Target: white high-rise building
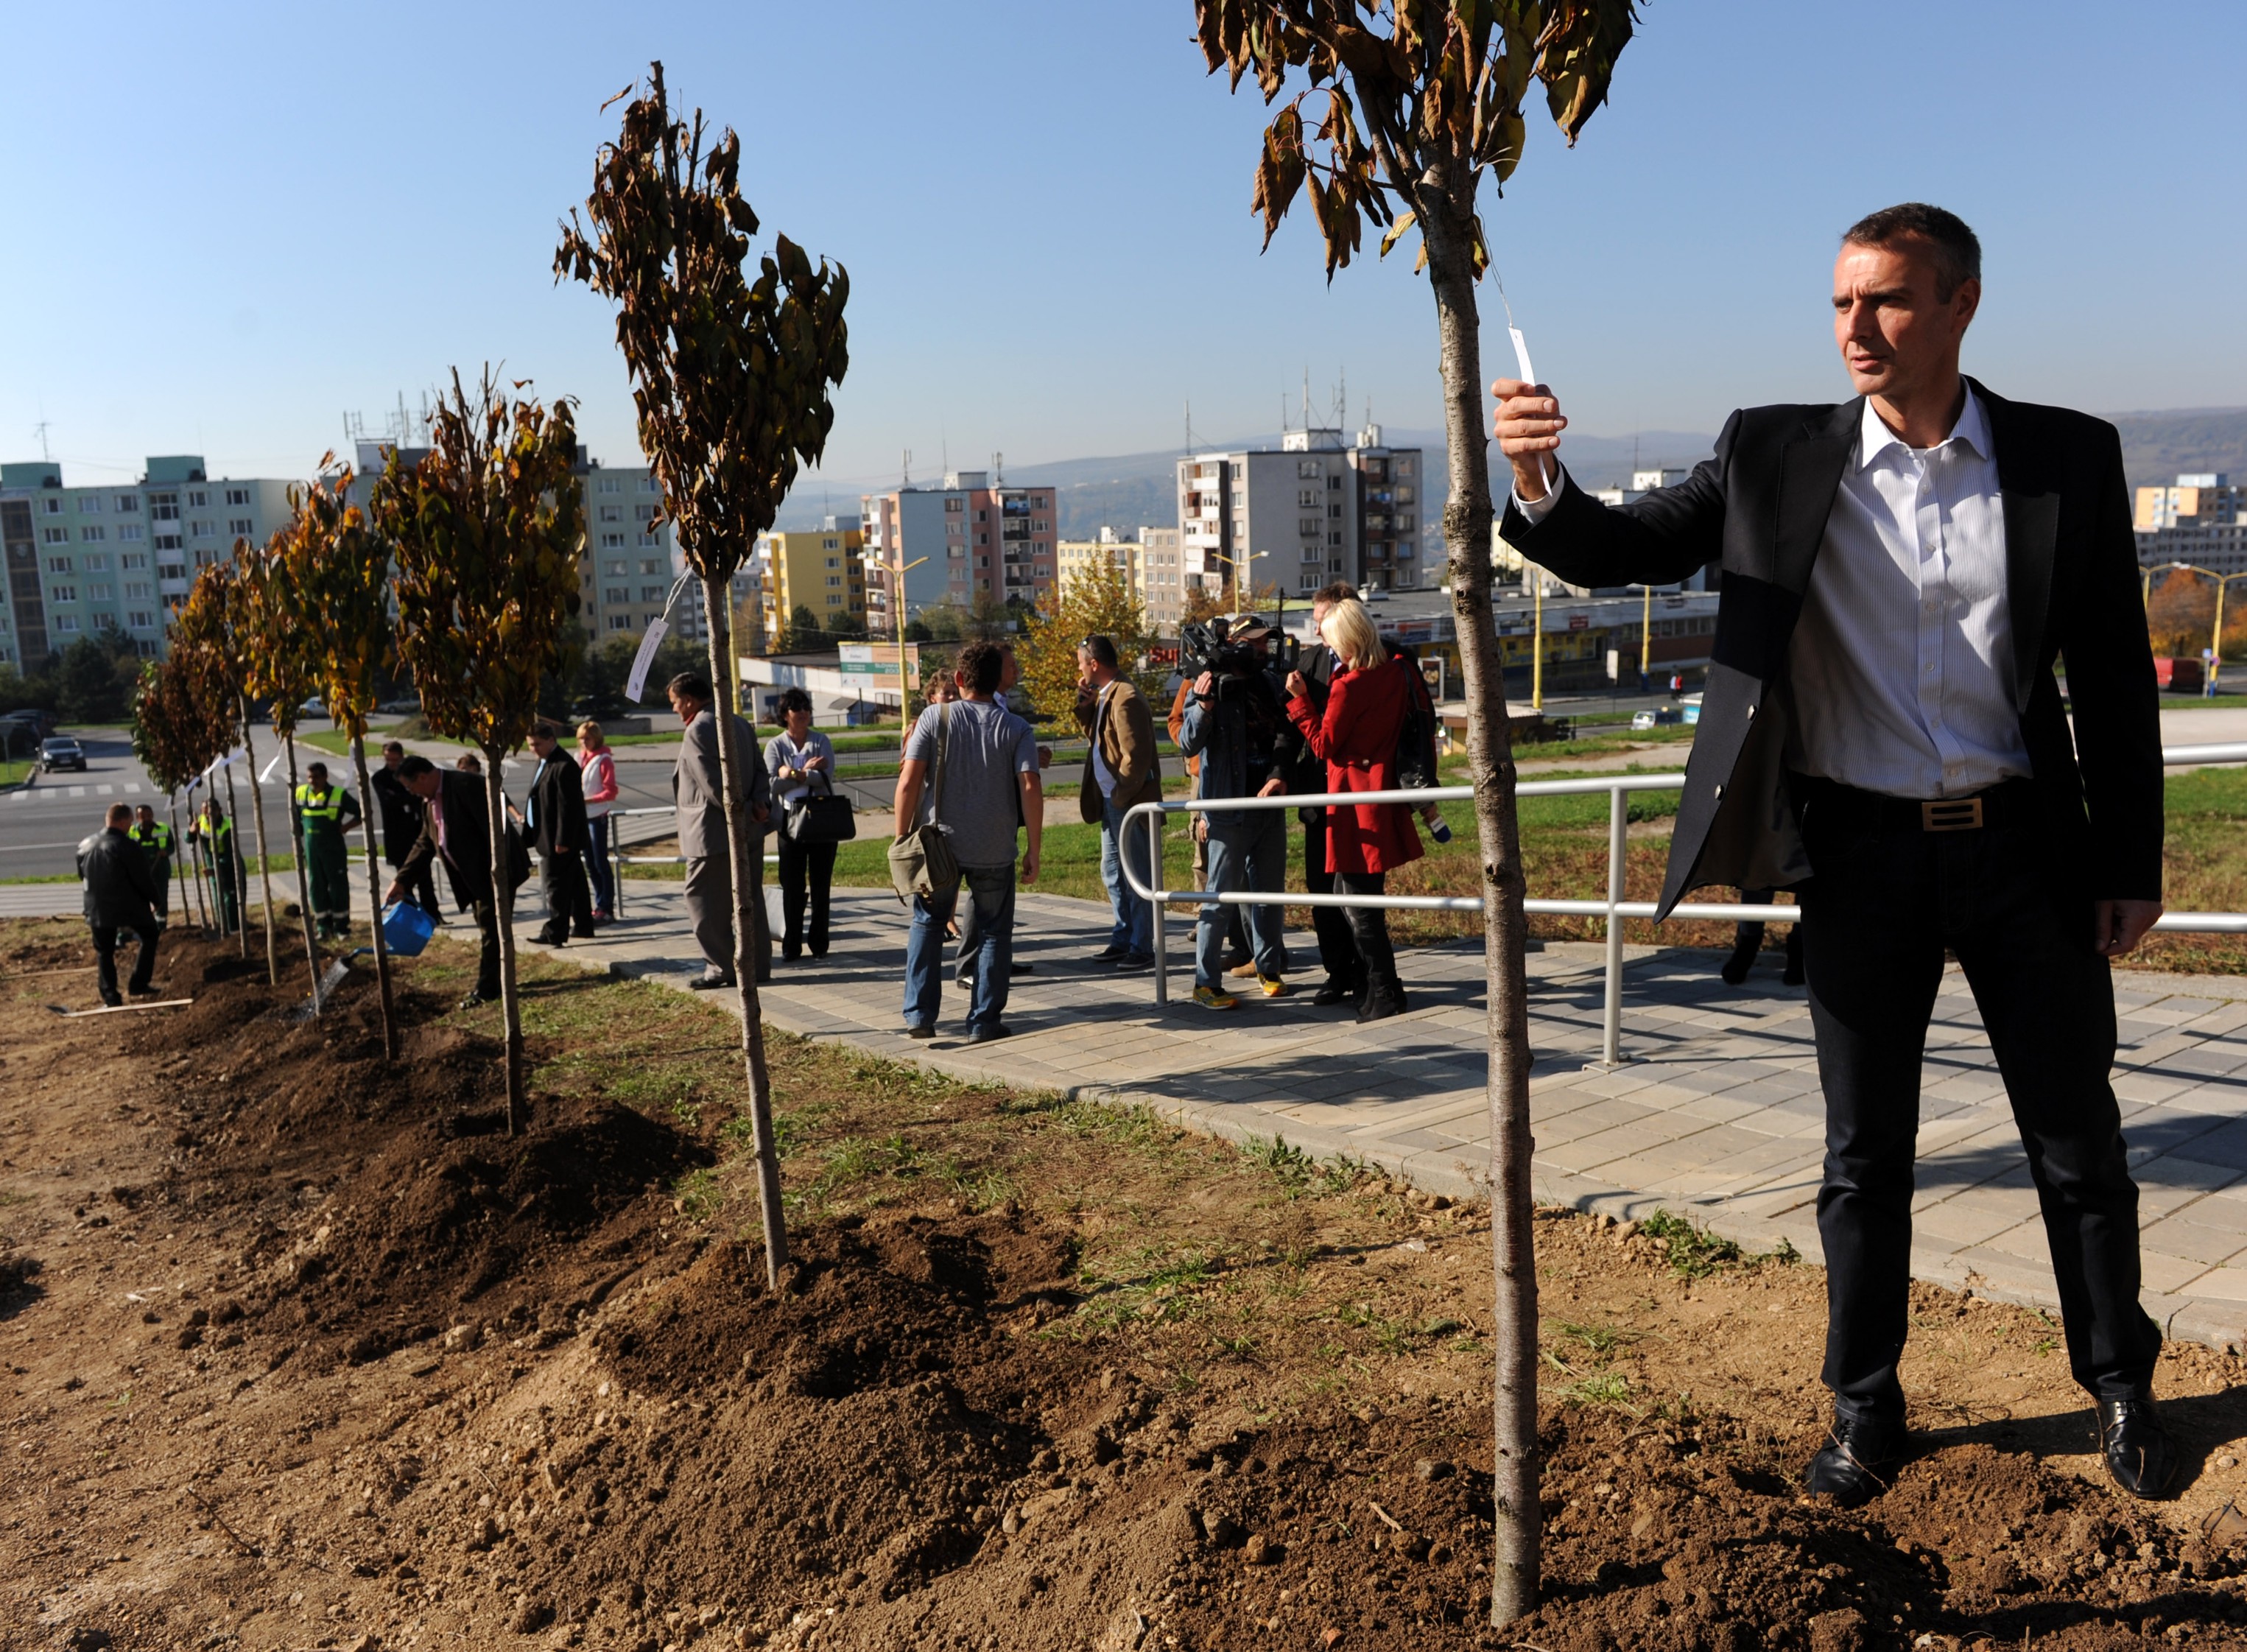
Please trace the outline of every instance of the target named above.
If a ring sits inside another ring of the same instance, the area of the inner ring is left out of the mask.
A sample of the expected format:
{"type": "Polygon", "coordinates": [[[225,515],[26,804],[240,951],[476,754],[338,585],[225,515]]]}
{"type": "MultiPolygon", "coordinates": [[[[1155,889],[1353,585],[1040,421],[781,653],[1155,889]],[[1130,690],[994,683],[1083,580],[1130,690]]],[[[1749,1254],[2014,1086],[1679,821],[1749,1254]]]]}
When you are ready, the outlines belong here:
{"type": "Polygon", "coordinates": [[[1193,454],[1178,460],[1177,480],[1182,572],[1213,592],[1237,577],[1246,587],[1275,585],[1292,597],[1306,595],[1338,578],[1372,590],[1410,590],[1438,582],[1420,573],[1419,534],[1424,481],[1422,452],[1386,447],[1379,425],[1367,425],[1347,447],[1339,428],[1312,427],[1283,433],[1281,448],[1193,454]]]}

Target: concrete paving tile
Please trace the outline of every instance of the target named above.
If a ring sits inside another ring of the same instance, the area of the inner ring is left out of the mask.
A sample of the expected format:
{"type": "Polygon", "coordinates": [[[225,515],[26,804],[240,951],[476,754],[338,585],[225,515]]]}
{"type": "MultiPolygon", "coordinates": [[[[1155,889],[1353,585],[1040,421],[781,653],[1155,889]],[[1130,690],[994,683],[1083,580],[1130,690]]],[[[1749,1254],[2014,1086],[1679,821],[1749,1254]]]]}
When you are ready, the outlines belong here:
{"type": "Polygon", "coordinates": [[[2226,1266],[2214,1269],[2203,1273],[2191,1282],[2191,1294],[2194,1297],[2230,1303],[2247,1302],[2247,1267],[2226,1266]]]}
{"type": "Polygon", "coordinates": [[[2200,1260],[2212,1266],[2228,1261],[2247,1251],[2247,1232],[2236,1228],[2207,1226],[2178,1215],[2141,1225],[2141,1246],[2173,1256],[2200,1260]]]}
{"type": "Polygon", "coordinates": [[[2144,1290],[2166,1294],[2199,1294],[2196,1282],[2212,1273],[2207,1264],[2199,1260],[2172,1256],[2148,1246],[2141,1246],[2140,1261],[2144,1290]]]}
{"type": "Polygon", "coordinates": [[[1913,1234],[1943,1238],[1961,1246],[1977,1246],[1987,1243],[1999,1234],[2021,1225],[2013,1215],[1961,1205],[1952,1200],[1943,1200],[1915,1210],[1912,1216],[1913,1234]]]}

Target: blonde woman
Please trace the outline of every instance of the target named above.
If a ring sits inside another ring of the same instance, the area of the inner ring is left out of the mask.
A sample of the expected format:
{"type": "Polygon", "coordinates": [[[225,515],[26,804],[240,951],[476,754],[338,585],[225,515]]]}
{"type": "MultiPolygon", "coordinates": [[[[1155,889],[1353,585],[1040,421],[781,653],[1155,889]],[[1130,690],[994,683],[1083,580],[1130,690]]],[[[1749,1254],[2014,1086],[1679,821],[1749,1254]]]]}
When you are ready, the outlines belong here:
{"type": "MultiPolygon", "coordinates": [[[[1326,761],[1328,792],[1379,792],[1396,788],[1395,757],[1411,689],[1403,666],[1390,659],[1363,605],[1354,598],[1336,603],[1324,616],[1320,632],[1337,661],[1322,717],[1308,696],[1308,684],[1300,672],[1289,672],[1287,714],[1299,727],[1312,754],[1326,761]]],[[[1329,808],[1327,836],[1328,864],[1339,891],[1356,895],[1384,893],[1386,872],[1420,858],[1424,852],[1408,808],[1396,803],[1329,808]]],[[[1383,909],[1354,907],[1344,909],[1365,973],[1358,1020],[1369,1022],[1404,1013],[1410,1007],[1398,976],[1383,909]]]]}
{"type": "Polygon", "coordinates": [[[607,818],[620,795],[613,757],[599,723],[587,720],[577,726],[578,761],[582,776],[588,827],[588,856],[586,870],[591,878],[594,905],[592,919],[597,925],[614,921],[614,888],[607,818]]]}

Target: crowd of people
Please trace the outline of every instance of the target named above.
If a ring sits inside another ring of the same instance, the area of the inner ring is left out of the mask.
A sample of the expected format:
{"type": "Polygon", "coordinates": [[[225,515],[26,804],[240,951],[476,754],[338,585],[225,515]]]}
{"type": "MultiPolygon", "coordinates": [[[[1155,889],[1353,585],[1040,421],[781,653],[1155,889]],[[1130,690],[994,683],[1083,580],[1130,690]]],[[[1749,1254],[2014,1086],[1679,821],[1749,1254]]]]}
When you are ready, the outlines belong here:
{"type": "MultiPolygon", "coordinates": [[[[1433,739],[1425,686],[1409,652],[1384,645],[1353,590],[1335,584],[1312,603],[1317,640],[1300,652],[1274,649],[1279,632],[1251,614],[1213,625],[1218,653],[1178,683],[1168,727],[1199,799],[1258,805],[1193,813],[1196,884],[1217,897],[1278,894],[1286,885],[1290,814],[1300,823],[1311,891],[1379,895],[1390,872],[1424,853],[1411,809],[1392,803],[1293,807],[1267,801],[1295,795],[1385,791],[1398,785],[1399,746],[1433,739]]],[[[900,831],[932,826],[949,845],[953,879],[913,898],[907,936],[904,1021],[914,1038],[934,1036],[946,977],[966,992],[968,1039],[1002,1039],[1010,984],[1032,966],[1013,956],[1015,891],[1040,872],[1048,748],[1009,704],[1020,670],[1009,643],[976,640],[925,682],[925,707],[905,737],[894,801],[900,831]]],[[[504,806],[506,873],[494,880],[491,810],[482,761],[467,752],[445,768],[391,740],[372,776],[370,805],[391,876],[386,902],[411,902],[442,925],[447,904],[478,930],[482,957],[470,1004],[499,996],[498,911],[536,872],[544,918],[525,938],[547,947],[592,939],[618,912],[611,821],[622,796],[616,758],[598,723],[583,721],[569,750],[563,726],[542,721],[531,731],[528,785],[504,806]]],[[[836,748],[801,687],[777,697],[780,727],[761,744],[749,720],[728,720],[753,829],[747,863],[749,965],[762,983],[775,966],[828,955],[836,854],[853,806],[837,789],[836,748]],[[763,887],[768,843],[777,864],[779,936],[772,935],[763,887]]],[[[1152,906],[1135,891],[1159,883],[1149,832],[1126,824],[1133,809],[1163,800],[1164,772],[1154,713],[1110,636],[1088,635],[1078,647],[1075,721],[1089,746],[1078,788],[1079,817],[1099,829],[1110,923],[1092,962],[1125,973],[1153,967],[1152,906]]],[[[671,679],[666,694],[683,728],[671,779],[685,906],[701,966],[690,985],[704,991],[736,986],[734,864],[727,832],[716,700],[709,679],[691,672],[671,679]]],[[[79,856],[106,1000],[116,997],[114,952],[121,936],[144,935],[140,963],[151,968],[166,906],[172,836],[143,808],[144,823],[89,837],[79,856]]],[[[1203,905],[1196,928],[1194,1004],[1212,1012],[1236,1009],[1235,980],[1273,999],[1294,991],[1281,905],[1231,899],[1203,905]]],[[[1322,978],[1311,999],[1377,1021],[1409,1007],[1380,909],[1316,907],[1313,915],[1322,978]]],[[[324,939],[351,932],[348,835],[362,823],[362,803],[316,761],[289,798],[313,922],[324,939]]],[[[210,796],[187,836],[213,874],[222,931],[239,925],[244,877],[232,823],[210,796]]],[[[1419,768],[1433,778],[1432,743],[1419,768]]]]}

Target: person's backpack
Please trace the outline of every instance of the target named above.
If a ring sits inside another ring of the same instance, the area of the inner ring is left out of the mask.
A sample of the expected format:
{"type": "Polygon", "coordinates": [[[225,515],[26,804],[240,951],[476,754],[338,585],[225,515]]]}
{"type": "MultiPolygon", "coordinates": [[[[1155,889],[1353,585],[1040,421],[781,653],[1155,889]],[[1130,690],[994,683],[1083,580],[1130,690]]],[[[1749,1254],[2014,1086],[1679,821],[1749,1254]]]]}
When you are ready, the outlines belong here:
{"type": "Polygon", "coordinates": [[[1404,673],[1408,685],[1404,714],[1400,723],[1394,768],[1398,788],[1417,789],[1438,786],[1437,720],[1432,695],[1420,670],[1417,652],[1407,645],[1386,643],[1391,665],[1404,673]]]}

